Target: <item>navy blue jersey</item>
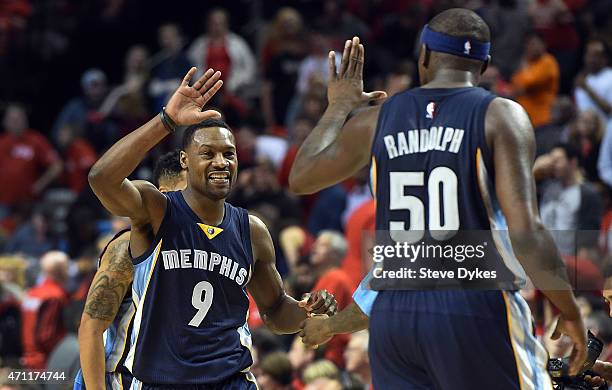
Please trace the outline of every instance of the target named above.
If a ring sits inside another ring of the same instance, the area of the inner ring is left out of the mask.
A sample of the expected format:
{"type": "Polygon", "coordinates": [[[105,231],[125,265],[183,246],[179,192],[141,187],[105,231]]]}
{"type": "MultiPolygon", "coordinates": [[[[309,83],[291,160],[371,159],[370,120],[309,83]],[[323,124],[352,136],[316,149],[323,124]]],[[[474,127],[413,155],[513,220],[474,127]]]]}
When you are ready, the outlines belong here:
{"type": "Polygon", "coordinates": [[[133,292],[136,309],[130,349],[125,365],[138,380],[146,384],[215,384],[246,370],[252,365],[250,333],[247,324],[249,302],[245,287],[251,275],[253,265],[248,214],[245,210],[226,203],[223,221],[218,227],[204,224],[187,204],[181,192],[166,192],[167,204],[165,215],[150,251],[134,261],[135,270],[133,292]]]}
{"type": "Polygon", "coordinates": [[[503,273],[487,287],[499,287],[497,283],[502,281],[505,288],[522,283],[526,274],[512,252],[505,221],[495,195],[495,173],[485,137],[485,117],[488,106],[495,96],[482,88],[461,88],[439,89],[416,88],[398,94],[389,99],[381,108],[372,150],[371,181],[376,197],[376,227],[378,231],[391,231],[391,237],[399,232],[411,243],[417,241],[459,244],[457,232],[472,231],[485,231],[483,240],[495,243],[487,252],[488,265],[503,273]]]}

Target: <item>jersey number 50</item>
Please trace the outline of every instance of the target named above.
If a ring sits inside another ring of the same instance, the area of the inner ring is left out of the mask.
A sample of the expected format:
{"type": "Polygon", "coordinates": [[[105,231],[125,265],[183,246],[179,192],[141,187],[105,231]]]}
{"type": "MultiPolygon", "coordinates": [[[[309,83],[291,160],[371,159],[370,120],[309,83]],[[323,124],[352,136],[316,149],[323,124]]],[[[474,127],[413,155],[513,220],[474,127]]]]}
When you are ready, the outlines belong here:
{"type": "Polygon", "coordinates": [[[194,316],[189,323],[190,326],[199,327],[202,322],[207,314],[212,304],[214,291],[213,286],[207,281],[201,281],[195,285],[192,296],[192,305],[198,310],[194,316]]]}
{"type": "MultiPolygon", "coordinates": [[[[444,240],[450,238],[459,228],[459,218],[457,188],[458,180],[454,171],[447,167],[437,167],[430,172],[427,183],[428,203],[428,228],[432,237],[438,240],[444,240]]],[[[405,195],[404,188],[411,186],[424,186],[425,172],[390,172],[390,210],[408,210],[410,214],[410,222],[407,230],[405,221],[390,221],[389,226],[392,237],[398,241],[411,243],[419,240],[423,237],[425,228],[425,206],[422,200],[415,196],[405,195]],[[406,235],[406,231],[411,232],[406,235]]]]}

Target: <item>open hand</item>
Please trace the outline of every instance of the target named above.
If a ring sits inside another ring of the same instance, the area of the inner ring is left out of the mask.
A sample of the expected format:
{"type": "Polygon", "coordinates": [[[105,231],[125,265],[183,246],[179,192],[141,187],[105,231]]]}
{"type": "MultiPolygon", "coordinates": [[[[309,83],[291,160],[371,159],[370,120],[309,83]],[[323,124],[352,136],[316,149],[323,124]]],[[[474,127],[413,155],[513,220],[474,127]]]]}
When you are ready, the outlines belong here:
{"type": "Polygon", "coordinates": [[[337,302],[333,294],[330,293],[326,290],[319,290],[313,293],[306,293],[298,303],[298,306],[304,308],[309,314],[325,314],[331,316],[337,313],[337,302]]]}
{"type": "Polygon", "coordinates": [[[350,40],[346,40],[339,71],[337,71],[335,61],[335,52],[331,51],[328,58],[329,71],[330,77],[328,85],[328,100],[330,105],[340,104],[345,106],[351,110],[367,102],[385,99],[388,95],[383,91],[377,91],[366,93],[363,90],[364,47],[357,36],[350,40]]]}
{"type": "Polygon", "coordinates": [[[202,111],[205,104],[213,97],[223,84],[223,80],[220,80],[221,73],[212,69],[208,69],[203,76],[190,86],[189,82],[197,70],[194,66],[188,72],[182,81],[180,86],[174,93],[166,106],[166,113],[178,126],[187,126],[199,123],[207,119],[218,118],[222,117],[217,111],[211,110],[202,111]]]}

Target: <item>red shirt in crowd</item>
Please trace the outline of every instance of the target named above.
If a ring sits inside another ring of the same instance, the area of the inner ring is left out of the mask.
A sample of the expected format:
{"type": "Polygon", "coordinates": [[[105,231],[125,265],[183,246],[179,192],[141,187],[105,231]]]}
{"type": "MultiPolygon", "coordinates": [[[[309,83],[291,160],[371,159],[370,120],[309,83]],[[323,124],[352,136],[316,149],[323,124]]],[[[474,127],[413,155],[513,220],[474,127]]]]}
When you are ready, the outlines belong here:
{"type": "Polygon", "coordinates": [[[23,366],[29,369],[45,369],[48,357],[55,347],[64,337],[66,332],[63,325],[62,312],[68,300],[66,292],[60,284],[49,278],[28,291],[22,302],[22,335],[23,355],[22,362],[23,366]]]}
{"type": "MultiPolygon", "coordinates": [[[[352,283],[348,275],[342,269],[334,268],[322,274],[312,291],[316,291],[325,289],[334,295],[338,304],[338,311],[343,309],[351,303],[353,290],[352,283]]],[[[343,353],[350,339],[350,335],[342,334],[333,337],[327,344],[325,354],[325,358],[333,362],[340,367],[344,367],[344,358],[343,353]]]]}
{"type": "Polygon", "coordinates": [[[20,201],[29,200],[34,198],[33,185],[43,172],[51,165],[59,160],[57,153],[41,133],[33,130],[27,130],[19,136],[9,133],[0,134],[0,179],[0,204],[13,205],[20,201]]]}
{"type": "Polygon", "coordinates": [[[221,44],[211,41],[208,46],[208,50],[206,54],[206,63],[207,68],[211,68],[221,72],[225,80],[229,79],[231,68],[231,59],[227,50],[225,43],[221,44]]]}
{"type": "Polygon", "coordinates": [[[87,177],[89,170],[97,160],[97,155],[93,148],[86,140],[80,139],[75,139],[70,145],[65,152],[64,157],[65,162],[62,182],[70,188],[74,193],[80,193],[88,184],[87,177]]]}

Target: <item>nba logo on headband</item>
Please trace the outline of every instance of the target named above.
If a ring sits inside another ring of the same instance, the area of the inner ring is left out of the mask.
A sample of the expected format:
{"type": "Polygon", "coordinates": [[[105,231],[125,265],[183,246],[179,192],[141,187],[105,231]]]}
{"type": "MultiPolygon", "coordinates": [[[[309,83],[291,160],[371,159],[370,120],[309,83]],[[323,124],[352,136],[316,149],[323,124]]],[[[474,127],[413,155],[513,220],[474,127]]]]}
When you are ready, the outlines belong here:
{"type": "Polygon", "coordinates": [[[437,32],[430,29],[428,25],[425,25],[421,34],[421,43],[426,45],[429,50],[445,53],[467,58],[480,60],[481,61],[486,61],[488,57],[491,43],[478,41],[473,39],[467,40],[463,38],[451,36],[444,33],[437,32]]]}

